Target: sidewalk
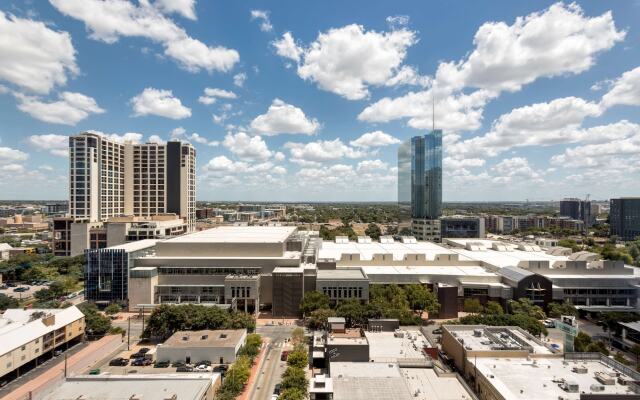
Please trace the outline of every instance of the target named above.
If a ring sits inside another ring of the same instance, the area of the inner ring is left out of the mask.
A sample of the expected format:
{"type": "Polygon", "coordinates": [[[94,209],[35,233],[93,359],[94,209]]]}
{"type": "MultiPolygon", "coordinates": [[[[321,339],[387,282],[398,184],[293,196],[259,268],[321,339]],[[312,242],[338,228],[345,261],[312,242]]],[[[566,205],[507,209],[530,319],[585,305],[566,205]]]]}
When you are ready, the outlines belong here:
{"type": "Polygon", "coordinates": [[[267,338],[263,338],[263,345],[259,354],[256,359],[256,361],[252,367],[249,379],[246,386],[244,391],[235,400],[250,400],[250,395],[253,391],[253,387],[257,379],[263,363],[267,350],[269,339],[267,338]]]}
{"type": "MultiPolygon", "coordinates": [[[[85,348],[67,359],[67,375],[70,376],[81,374],[97,362],[108,356],[122,344],[122,340],[121,335],[110,335],[90,344],[85,348]]],[[[64,359],[62,361],[51,366],[51,368],[34,379],[30,380],[0,400],[28,400],[30,391],[35,399],[38,395],[60,383],[64,380],[64,359]]]]}

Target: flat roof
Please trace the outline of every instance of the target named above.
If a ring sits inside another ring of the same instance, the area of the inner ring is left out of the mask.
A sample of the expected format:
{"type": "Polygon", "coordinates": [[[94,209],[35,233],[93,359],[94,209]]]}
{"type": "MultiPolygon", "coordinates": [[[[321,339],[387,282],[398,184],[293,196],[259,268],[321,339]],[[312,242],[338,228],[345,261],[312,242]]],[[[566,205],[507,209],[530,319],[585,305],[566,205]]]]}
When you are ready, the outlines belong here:
{"type": "Polygon", "coordinates": [[[221,378],[217,373],[196,374],[184,373],[178,374],[150,374],[112,375],[80,376],[69,378],[63,383],[52,387],[52,391],[44,396],[42,400],[120,400],[133,398],[148,399],[169,399],[176,394],[178,399],[193,400],[201,400],[214,383],[221,378]]]}
{"type": "Polygon", "coordinates": [[[127,252],[132,252],[155,246],[159,240],[155,239],[144,239],[142,240],[136,241],[106,248],[107,249],[111,249],[115,250],[120,249],[124,250],[127,252]]]}
{"type": "Polygon", "coordinates": [[[544,354],[549,355],[554,354],[549,348],[524,331],[516,327],[490,327],[478,325],[446,325],[442,327],[450,332],[467,351],[492,351],[515,350],[526,350],[534,354],[544,354]]]}
{"type": "Polygon", "coordinates": [[[163,347],[180,347],[184,348],[191,347],[201,347],[205,346],[210,347],[235,347],[243,338],[246,334],[247,330],[243,329],[237,330],[211,330],[189,331],[179,331],[175,333],[162,344],[163,347]]]}
{"type": "Polygon", "coordinates": [[[403,260],[406,255],[415,254],[425,254],[427,260],[434,260],[436,255],[441,254],[456,254],[447,248],[431,242],[421,242],[409,243],[395,242],[383,243],[377,242],[365,243],[351,242],[337,243],[329,241],[323,241],[318,253],[318,259],[329,259],[340,260],[343,254],[359,254],[361,260],[372,260],[373,254],[393,254],[393,260],[403,260]]]}
{"type": "Polygon", "coordinates": [[[368,278],[364,274],[360,268],[336,268],[338,269],[324,270],[322,269],[317,271],[317,280],[363,280],[368,278]]]}
{"type": "Polygon", "coordinates": [[[394,332],[364,332],[369,344],[369,356],[371,361],[376,362],[397,362],[398,360],[417,359],[426,360],[426,356],[423,352],[424,346],[430,346],[427,340],[419,330],[410,330],[402,329],[405,332],[404,337],[395,337],[394,332]]]}
{"type": "Polygon", "coordinates": [[[401,373],[405,380],[409,388],[410,392],[416,394],[412,399],[419,400],[468,400],[473,398],[458,379],[455,374],[447,374],[437,375],[433,368],[401,368],[401,373]]]}
{"type": "Polygon", "coordinates": [[[629,386],[619,384],[614,376],[614,383],[610,385],[602,385],[595,377],[595,373],[613,374],[619,372],[597,360],[566,360],[560,357],[554,358],[519,359],[509,358],[487,358],[479,357],[472,362],[476,365],[479,373],[483,375],[506,400],[543,400],[563,398],[569,400],[580,400],[581,393],[592,394],[633,394],[629,386]],[[578,393],[571,393],[564,390],[560,387],[560,378],[578,385],[578,393]],[[572,371],[576,367],[587,367],[587,373],[579,373],[572,371]],[[602,390],[593,390],[594,386],[602,390]]]}
{"type": "Polygon", "coordinates": [[[471,276],[498,277],[495,273],[490,272],[480,266],[461,266],[451,265],[413,266],[409,265],[395,266],[375,266],[365,265],[360,267],[369,278],[373,275],[423,275],[439,275],[462,276],[460,277],[471,276]]]}
{"type": "Polygon", "coordinates": [[[331,362],[331,375],[334,390],[333,395],[333,400],[369,400],[374,399],[397,400],[409,400],[414,398],[400,372],[398,365],[393,363],[371,363],[331,362]]]}
{"type": "Polygon", "coordinates": [[[166,240],[165,243],[282,243],[292,234],[296,231],[297,227],[283,226],[222,226],[180,236],[166,240]]]}

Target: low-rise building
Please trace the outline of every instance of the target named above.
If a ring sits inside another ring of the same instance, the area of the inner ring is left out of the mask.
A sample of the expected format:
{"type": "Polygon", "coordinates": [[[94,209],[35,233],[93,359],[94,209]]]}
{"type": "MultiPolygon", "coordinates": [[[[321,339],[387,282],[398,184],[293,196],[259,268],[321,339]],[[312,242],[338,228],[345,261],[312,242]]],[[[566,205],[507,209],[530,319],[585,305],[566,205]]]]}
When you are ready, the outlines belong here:
{"type": "Polygon", "coordinates": [[[41,400],[152,400],[214,400],[216,391],[221,383],[220,374],[212,373],[193,374],[189,373],[181,373],[177,374],[140,374],[118,375],[93,375],[69,377],[62,384],[52,387],[50,391],[42,396],[41,400]]]}
{"type": "Polygon", "coordinates": [[[238,330],[211,330],[189,331],[180,331],[175,333],[163,343],[157,346],[156,356],[158,361],[183,362],[188,364],[206,361],[215,364],[226,364],[234,362],[241,347],[245,344],[247,333],[246,329],[238,330]]]}
{"type": "Polygon", "coordinates": [[[0,378],[18,369],[28,363],[36,362],[44,354],[52,351],[60,346],[72,341],[81,339],[85,331],[85,320],[84,315],[75,305],[64,309],[7,309],[0,319],[0,378]]]}

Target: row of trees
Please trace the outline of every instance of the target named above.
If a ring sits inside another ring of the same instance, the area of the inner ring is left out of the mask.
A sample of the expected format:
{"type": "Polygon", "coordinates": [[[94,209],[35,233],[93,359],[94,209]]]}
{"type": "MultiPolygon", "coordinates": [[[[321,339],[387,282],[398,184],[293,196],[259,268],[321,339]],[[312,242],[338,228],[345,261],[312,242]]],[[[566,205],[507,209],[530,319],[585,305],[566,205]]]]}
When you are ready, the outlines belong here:
{"type": "Polygon", "coordinates": [[[455,321],[447,322],[454,324],[500,326],[518,326],[536,336],[547,335],[548,331],[540,321],[546,317],[544,310],[528,299],[522,298],[516,301],[510,300],[507,304],[509,313],[507,313],[499,303],[492,301],[487,302],[486,306],[482,306],[476,298],[465,299],[464,308],[465,312],[472,313],[455,321]]]}
{"type": "Polygon", "coordinates": [[[245,387],[249,379],[251,371],[252,361],[247,355],[240,355],[226,373],[222,384],[216,394],[216,400],[235,400],[237,396],[241,394],[245,387]]]}
{"type": "Polygon", "coordinates": [[[255,331],[255,319],[252,315],[243,312],[223,310],[217,307],[208,307],[193,304],[171,305],[164,304],[155,308],[150,316],[146,327],[142,335],[145,338],[156,338],[164,340],[177,331],[186,330],[219,329],[246,329],[250,332],[255,331]]]}
{"type": "Polygon", "coordinates": [[[361,326],[366,324],[368,319],[385,318],[394,318],[399,319],[401,324],[422,324],[421,316],[424,310],[430,314],[437,313],[440,307],[435,295],[423,285],[417,284],[407,285],[403,287],[395,285],[374,285],[370,286],[369,303],[363,304],[359,299],[348,299],[340,301],[332,305],[328,296],[318,291],[306,292],[300,305],[300,310],[307,319],[307,325],[312,329],[322,328],[326,323],[328,318],[334,316],[344,317],[348,326],[361,326]]]}
{"type": "Polygon", "coordinates": [[[287,368],[282,376],[281,387],[282,390],[278,398],[280,400],[302,400],[306,399],[308,390],[308,380],[306,375],[306,371],[309,364],[307,347],[304,336],[304,331],[300,328],[296,328],[292,335],[292,342],[294,346],[294,350],[288,355],[287,362],[287,368]]]}

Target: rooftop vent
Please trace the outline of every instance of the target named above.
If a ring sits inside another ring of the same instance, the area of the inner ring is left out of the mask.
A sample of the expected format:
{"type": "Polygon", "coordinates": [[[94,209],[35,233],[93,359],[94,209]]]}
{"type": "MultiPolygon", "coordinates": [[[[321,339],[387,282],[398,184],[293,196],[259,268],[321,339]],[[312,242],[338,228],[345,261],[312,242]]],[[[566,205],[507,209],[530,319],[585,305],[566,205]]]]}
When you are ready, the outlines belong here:
{"type": "Polygon", "coordinates": [[[221,334],[220,335],[220,339],[225,339],[227,338],[227,334],[223,333],[221,334]]]}
{"type": "Polygon", "coordinates": [[[208,335],[202,335],[201,340],[207,340],[208,339],[208,335]]]}

